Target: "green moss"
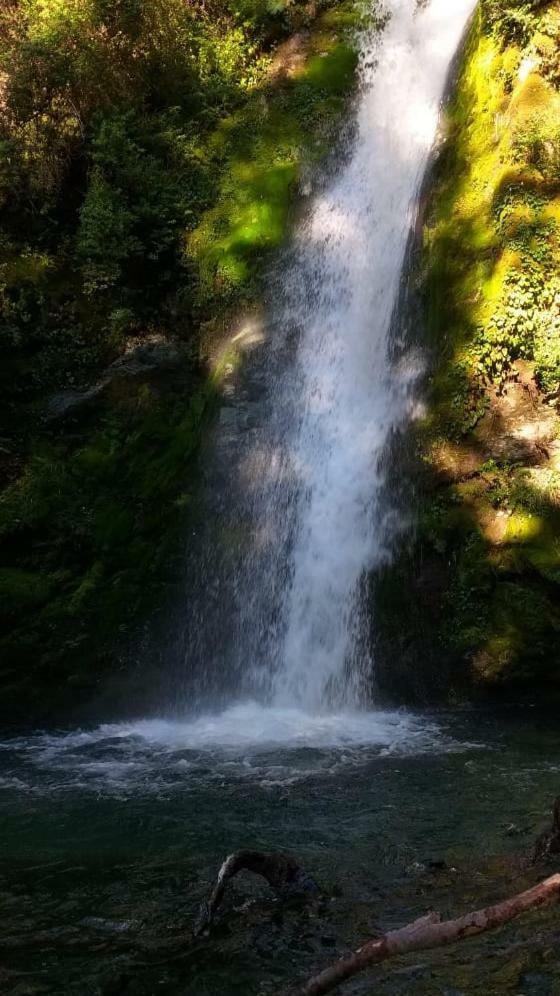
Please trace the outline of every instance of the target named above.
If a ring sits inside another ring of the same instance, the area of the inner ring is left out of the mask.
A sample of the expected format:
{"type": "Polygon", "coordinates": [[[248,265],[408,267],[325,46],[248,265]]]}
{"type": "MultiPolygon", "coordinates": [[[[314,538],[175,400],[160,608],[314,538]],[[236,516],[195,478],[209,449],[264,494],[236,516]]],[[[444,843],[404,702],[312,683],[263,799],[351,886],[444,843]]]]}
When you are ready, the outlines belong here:
{"type": "Polygon", "coordinates": [[[487,559],[484,541],[478,531],[472,529],[464,541],[453,550],[453,579],[446,598],[446,625],[444,629],[444,636],[447,643],[461,651],[466,651],[478,646],[488,637],[490,625],[489,599],[493,586],[492,571],[487,559]]]}
{"type": "Polygon", "coordinates": [[[537,681],[545,679],[557,681],[560,677],[560,657],[554,648],[560,627],[560,614],[545,592],[528,584],[518,583],[505,583],[496,588],[491,608],[491,634],[482,649],[483,675],[489,682],[502,684],[537,681]]]}
{"type": "Polygon", "coordinates": [[[291,205],[301,171],[324,153],[344,105],[341,98],[352,89],[357,59],[356,47],[339,35],[356,27],[359,17],[354,3],[345,3],[335,11],[328,11],[319,17],[306,44],[307,57],[296,73],[280,83],[263,80],[263,87],[249,94],[243,106],[221,121],[199,149],[198,156],[213,159],[220,192],[215,204],[206,211],[186,241],[186,258],[196,266],[199,278],[197,304],[200,311],[215,314],[216,309],[231,308],[235,302],[251,299],[257,292],[256,279],[262,268],[263,256],[278,248],[287,239],[291,205]]]}
{"type": "Polygon", "coordinates": [[[329,51],[311,58],[306,67],[303,78],[315,87],[328,93],[339,94],[346,92],[352,81],[357,62],[357,54],[355,48],[342,42],[336,45],[329,51]]]}
{"type": "Polygon", "coordinates": [[[435,372],[430,385],[431,405],[427,412],[422,428],[426,436],[440,435],[444,438],[460,439],[475,427],[487,410],[489,402],[487,395],[481,385],[477,391],[472,384],[472,370],[466,362],[461,362],[451,365],[443,365],[435,372]]]}
{"type": "Polygon", "coordinates": [[[446,666],[452,695],[454,675],[463,675],[473,689],[520,688],[559,680],[558,604],[560,519],[556,473],[538,434],[559,434],[560,419],[542,405],[537,389],[556,391],[559,383],[560,291],[557,274],[560,263],[558,175],[560,96],[557,89],[558,48],[539,37],[556,31],[552,2],[504,4],[481,0],[467,39],[456,87],[446,113],[446,140],[434,168],[433,183],[426,214],[418,274],[433,365],[427,391],[425,415],[415,430],[423,482],[417,528],[407,574],[402,556],[394,568],[401,585],[414,589],[416,574],[424,570],[428,592],[415,596],[431,607],[433,655],[420,625],[412,619],[410,641],[416,644],[416,660],[446,666]],[[527,57],[531,58],[532,72],[518,72],[527,57]],[[540,63],[535,60],[536,50],[547,53],[540,63]]]}
{"type": "Polygon", "coordinates": [[[193,462],[218,385],[213,377],[191,395],[189,406],[175,390],[148,411],[143,407],[105,410],[86,444],[69,455],[64,447],[52,445],[35,458],[24,476],[2,495],[0,525],[19,562],[38,562],[40,574],[10,568],[0,573],[0,591],[11,622],[0,642],[4,673],[9,674],[16,665],[39,692],[45,663],[60,662],[62,682],[78,657],[81,664],[80,687],[92,682],[99,671],[101,649],[143,612],[147,612],[173,577],[173,540],[192,498],[183,491],[193,471],[193,462]]]}
{"type": "Polygon", "coordinates": [[[506,530],[502,541],[507,544],[522,545],[531,544],[541,536],[545,527],[545,520],[540,516],[518,510],[511,513],[508,519],[506,530]]]}
{"type": "Polygon", "coordinates": [[[560,586],[560,544],[557,537],[548,542],[539,546],[535,545],[529,545],[526,554],[527,560],[546,580],[560,586]]]}

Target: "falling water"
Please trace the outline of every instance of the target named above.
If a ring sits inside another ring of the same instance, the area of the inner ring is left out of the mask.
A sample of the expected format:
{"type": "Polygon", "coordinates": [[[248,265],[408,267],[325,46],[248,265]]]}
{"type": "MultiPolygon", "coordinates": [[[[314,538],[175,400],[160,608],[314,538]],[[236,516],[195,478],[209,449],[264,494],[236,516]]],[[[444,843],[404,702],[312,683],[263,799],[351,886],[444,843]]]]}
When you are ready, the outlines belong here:
{"type": "MultiPolygon", "coordinates": [[[[354,125],[340,154],[338,169],[315,191],[291,243],[269,277],[268,310],[262,342],[247,359],[246,372],[226,386],[231,394],[210,448],[207,529],[189,563],[190,590],[177,614],[181,642],[172,671],[179,676],[178,713],[213,710],[252,700],[266,708],[296,710],[304,717],[322,712],[347,713],[371,704],[373,662],[367,583],[372,571],[387,557],[400,517],[387,489],[391,439],[412,413],[419,363],[411,351],[393,349],[399,326],[397,306],[407,246],[416,221],[418,193],[434,143],[451,63],[475,0],[386,0],[386,26],[365,31],[361,42],[359,96],[354,125]]],[[[259,340],[258,329],[249,328],[248,342],[259,340]]]]}
{"type": "MultiPolygon", "coordinates": [[[[204,647],[198,672],[206,682],[214,664],[222,687],[235,675],[227,694],[255,698],[270,706],[313,712],[352,709],[366,704],[373,666],[369,649],[366,586],[368,573],[387,556],[397,516],[386,493],[389,444],[394,433],[410,415],[418,361],[404,354],[396,363],[393,348],[396,308],[407,245],[416,219],[418,192],[435,138],[450,64],[473,6],[473,0],[389,0],[384,31],[371,30],[362,43],[360,97],[355,125],[339,170],[315,197],[272,281],[275,300],[270,310],[268,340],[261,375],[269,405],[257,426],[237,437],[221,434],[220,459],[228,464],[228,509],[221,507],[232,532],[241,525],[250,538],[233,562],[216,570],[217,611],[213,618],[206,593],[196,628],[191,626],[183,659],[192,667],[197,645],[204,647]],[[231,498],[231,481],[237,478],[239,499],[231,498]],[[285,356],[295,338],[295,358],[285,356]]],[[[197,587],[207,589],[210,571],[197,587]]]]}
{"type": "Polygon", "coordinates": [[[382,500],[385,481],[384,455],[392,433],[409,414],[413,363],[391,363],[389,342],[407,243],[417,213],[417,194],[436,135],[439,113],[450,64],[473,6],[472,0],[432,0],[427,5],[408,0],[389,0],[390,20],[379,41],[367,38],[362,54],[362,94],[352,152],[338,177],[316,200],[307,220],[299,230],[286,293],[285,312],[302,329],[295,379],[300,397],[293,398],[293,420],[288,429],[290,453],[297,485],[297,513],[290,583],[285,594],[285,626],[272,687],[273,701],[313,709],[329,704],[356,705],[364,694],[362,677],[372,673],[366,640],[361,639],[364,617],[362,592],[364,576],[385,557],[392,527],[390,511],[382,500]]]}

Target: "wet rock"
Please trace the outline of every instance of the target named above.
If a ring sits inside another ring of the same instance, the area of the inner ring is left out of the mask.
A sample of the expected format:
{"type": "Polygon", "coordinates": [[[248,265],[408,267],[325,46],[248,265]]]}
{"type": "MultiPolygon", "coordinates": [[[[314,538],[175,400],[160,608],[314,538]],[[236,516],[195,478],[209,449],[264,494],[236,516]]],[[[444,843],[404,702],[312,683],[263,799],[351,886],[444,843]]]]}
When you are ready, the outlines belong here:
{"type": "Polygon", "coordinates": [[[118,376],[135,377],[150,373],[172,369],[180,364],[184,358],[184,352],[176,342],[159,337],[144,341],[129,350],[111,364],[106,373],[110,380],[118,376]]]}
{"type": "Polygon", "coordinates": [[[100,383],[84,391],[78,391],[70,390],[58,393],[49,399],[46,410],[46,418],[53,420],[63,418],[86,406],[90,403],[97,399],[102,392],[105,385],[100,383]]]}
{"type": "Polygon", "coordinates": [[[67,417],[95,402],[116,381],[134,379],[147,379],[170,371],[180,366],[185,360],[185,349],[175,341],[166,339],[162,336],[153,336],[148,339],[134,344],[129,348],[104,371],[97,383],[83,390],[65,390],[51,397],[48,401],[45,414],[48,421],[67,417]]]}
{"type": "Polygon", "coordinates": [[[133,928],[134,924],[130,921],[117,921],[107,920],[101,917],[90,916],[85,918],[81,921],[83,925],[91,929],[105,933],[117,933],[129,931],[133,928]]]}

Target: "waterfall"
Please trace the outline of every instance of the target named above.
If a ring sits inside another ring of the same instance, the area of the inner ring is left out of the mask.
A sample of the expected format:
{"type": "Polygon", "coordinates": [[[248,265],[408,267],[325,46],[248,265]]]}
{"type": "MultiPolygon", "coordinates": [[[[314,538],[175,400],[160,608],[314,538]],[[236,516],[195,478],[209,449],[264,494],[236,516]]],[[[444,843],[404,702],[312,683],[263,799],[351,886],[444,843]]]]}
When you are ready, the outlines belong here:
{"type": "Polygon", "coordinates": [[[290,245],[269,276],[265,330],[246,326],[237,334],[253,345],[242,368],[224,386],[224,405],[205,449],[207,507],[188,543],[188,586],[159,659],[178,683],[155,718],[102,725],[93,730],[32,737],[0,745],[59,778],[90,780],[120,792],[124,783],[141,792],[164,772],[175,772],[181,787],[192,777],[258,777],[265,784],[307,776],[311,754],[313,770],[330,773],[383,753],[420,753],[457,748],[428,717],[371,709],[372,671],[365,586],[368,573],[387,556],[398,520],[397,503],[387,495],[391,437],[411,417],[417,362],[394,347],[397,308],[407,247],[416,220],[418,193],[436,135],[449,68],[476,0],[386,0],[387,24],[362,38],[356,119],[330,180],[319,182],[290,245]]]}
{"type": "Polygon", "coordinates": [[[392,529],[391,510],[380,500],[386,484],[383,457],[392,434],[408,415],[413,365],[391,363],[389,340],[407,244],[416,213],[416,197],[435,138],[449,66],[473,6],[472,0],[434,0],[421,6],[410,0],[389,0],[390,19],[380,39],[366,38],[361,54],[362,90],[356,132],[348,161],[334,181],[317,199],[297,238],[286,297],[285,311],[302,331],[295,378],[300,396],[292,399],[294,415],[288,433],[298,497],[291,580],[286,593],[285,630],[273,685],[273,700],[314,709],[328,704],[359,705],[365,677],[373,670],[363,634],[364,618],[361,593],[364,576],[385,557],[392,529]]]}
{"type": "Polygon", "coordinates": [[[185,596],[178,606],[159,660],[174,683],[164,706],[152,703],[156,718],[101,725],[98,729],[17,741],[16,748],[35,765],[72,778],[100,773],[109,786],[125,777],[143,792],[147,779],[175,766],[188,782],[193,770],[213,771],[272,780],[306,777],[309,754],[296,748],[311,747],[317,771],[332,772],[347,764],[364,763],[378,753],[441,751],[456,748],[427,717],[371,709],[372,675],[366,577],[388,554],[398,521],[397,504],[387,493],[391,438],[411,416],[418,363],[395,345],[400,290],[407,248],[417,217],[418,193],[435,139],[450,66],[476,0],[388,0],[385,29],[366,32],[361,44],[360,83],[355,118],[329,180],[319,181],[290,245],[269,276],[265,329],[245,326],[237,335],[251,346],[245,364],[224,384],[224,404],[204,453],[207,505],[188,543],[185,596]]]}
{"type": "Polygon", "coordinates": [[[397,516],[387,497],[387,451],[394,432],[410,417],[416,364],[410,358],[395,362],[391,342],[406,249],[416,218],[418,192],[435,139],[450,65],[474,5],[473,0],[387,0],[387,26],[367,32],[361,44],[359,97],[355,124],[337,171],[316,195],[270,281],[274,301],[270,309],[268,341],[259,374],[267,399],[258,427],[236,438],[219,429],[219,456],[227,464],[227,506],[220,509],[233,534],[241,522],[251,538],[233,562],[198,581],[198,587],[216,591],[214,615],[206,595],[195,627],[191,626],[184,655],[190,673],[202,630],[206,636],[199,669],[204,683],[212,669],[232,699],[255,698],[270,706],[314,712],[355,708],[366,704],[374,663],[371,659],[365,591],[367,574],[387,556],[397,516]],[[231,498],[234,479],[240,498],[231,498]]]}
{"type": "Polygon", "coordinates": [[[151,712],[162,718],[98,727],[92,745],[135,736],[170,747],[247,749],[247,744],[321,745],[332,744],[409,745],[437,742],[437,731],[411,715],[374,709],[371,608],[368,604],[367,578],[389,555],[395,531],[400,528],[398,503],[390,493],[391,441],[412,414],[419,363],[407,348],[394,348],[399,333],[398,306],[407,247],[417,219],[418,194],[434,143],[451,64],[476,0],[384,0],[386,24],[363,31],[360,45],[359,86],[351,125],[341,137],[329,174],[312,176],[306,205],[292,239],[268,274],[263,324],[244,323],[235,337],[246,344],[246,360],[226,378],[221,413],[207,439],[202,461],[205,475],[203,513],[186,541],[185,592],[139,666],[147,689],[154,683],[151,712]],[[164,688],[158,700],[156,668],[149,665],[154,655],[164,688]]]}

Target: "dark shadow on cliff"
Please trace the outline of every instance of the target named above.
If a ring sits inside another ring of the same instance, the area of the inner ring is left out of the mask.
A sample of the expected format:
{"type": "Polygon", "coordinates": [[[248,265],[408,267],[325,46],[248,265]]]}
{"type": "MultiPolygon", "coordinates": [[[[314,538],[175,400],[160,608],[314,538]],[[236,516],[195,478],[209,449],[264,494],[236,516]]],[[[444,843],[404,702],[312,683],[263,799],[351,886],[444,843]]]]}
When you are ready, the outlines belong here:
{"type": "MultiPolygon", "coordinates": [[[[474,444],[471,437],[465,443],[465,470],[461,474],[460,461],[426,472],[415,493],[416,523],[395,546],[394,561],[376,573],[371,582],[375,624],[376,677],[381,689],[391,700],[421,702],[490,698],[497,700],[544,701],[560,693],[560,552],[557,538],[560,532],[560,503],[557,492],[551,493],[536,484],[532,475],[547,474],[548,458],[533,444],[516,440],[513,461],[503,452],[507,428],[494,412],[492,437],[474,444]]],[[[408,470],[413,472],[414,456],[408,470]]]]}

